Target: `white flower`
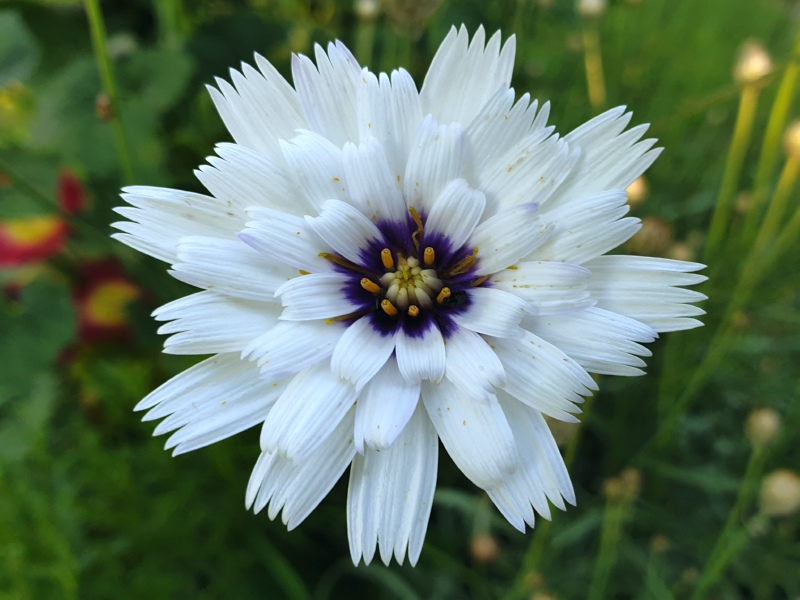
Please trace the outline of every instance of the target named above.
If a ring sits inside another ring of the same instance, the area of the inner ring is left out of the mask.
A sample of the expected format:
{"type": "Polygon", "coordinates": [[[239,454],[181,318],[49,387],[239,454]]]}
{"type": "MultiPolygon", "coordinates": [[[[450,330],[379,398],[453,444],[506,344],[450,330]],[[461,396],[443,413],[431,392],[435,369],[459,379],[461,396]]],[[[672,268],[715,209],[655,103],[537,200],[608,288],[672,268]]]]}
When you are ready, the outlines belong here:
{"type": "Polygon", "coordinates": [[[162,385],[137,406],[146,420],[163,419],[154,433],[174,432],[166,444],[177,454],[205,446],[261,423],[261,451],[246,491],[246,503],[294,528],[313,510],[350,465],[348,527],[352,560],[370,562],[379,544],[381,559],[417,562],[427,526],[437,475],[438,439],[465,476],[487,492],[503,515],[520,531],[534,524],[534,511],[549,519],[549,502],[561,509],[576,502],[569,477],[542,415],[575,422],[581,401],[597,387],[587,372],[637,376],[656,333],[695,327],[702,294],[678,287],[700,283],[699,264],[632,256],[604,256],[639,230],[639,220],[627,217],[626,188],[659,156],[653,140],[639,141],[647,126],[624,130],[631,117],[620,108],[609,111],[561,138],[547,122],[549,108],[509,90],[516,43],[477,31],[470,44],[464,28],[450,32],[436,55],[420,92],[406,71],[376,75],[361,67],[340,42],[316,50],[316,66],[305,56],[292,57],[293,88],[263,57],[209,91],[236,143],[222,143],[196,174],[211,195],[148,187],[127,187],[116,239],[172,265],[171,275],[204,290],[157,309],[167,353],[214,355],[162,385]]]}

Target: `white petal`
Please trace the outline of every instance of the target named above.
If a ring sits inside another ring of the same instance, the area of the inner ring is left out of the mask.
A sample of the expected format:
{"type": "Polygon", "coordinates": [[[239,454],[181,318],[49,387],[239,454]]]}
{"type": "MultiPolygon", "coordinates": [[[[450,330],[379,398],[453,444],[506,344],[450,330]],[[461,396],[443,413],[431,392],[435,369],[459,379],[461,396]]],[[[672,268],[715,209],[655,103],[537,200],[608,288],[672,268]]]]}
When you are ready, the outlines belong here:
{"type": "Polygon", "coordinates": [[[487,342],[478,334],[463,328],[457,328],[447,339],[446,350],[447,358],[446,377],[459,388],[468,397],[488,399],[493,395],[495,386],[499,386],[505,384],[505,375],[502,362],[487,342]]]}
{"type": "Polygon", "coordinates": [[[456,179],[451,182],[441,193],[433,204],[425,224],[425,241],[446,237],[450,241],[452,249],[457,249],[466,244],[482,216],[486,201],[483,193],[470,187],[465,179],[456,179]]]}
{"type": "Polygon", "coordinates": [[[144,253],[171,264],[176,261],[177,245],[180,238],[190,235],[200,235],[224,238],[228,237],[242,227],[242,217],[230,213],[229,209],[218,199],[194,193],[171,189],[141,186],[123,188],[122,198],[133,207],[118,207],[114,211],[131,220],[115,223],[111,225],[124,233],[115,233],[112,237],[144,253]]]}
{"type": "Polygon", "coordinates": [[[176,279],[197,287],[212,290],[239,298],[264,302],[274,302],[274,291],[291,276],[291,271],[284,266],[276,263],[263,256],[238,239],[224,240],[210,237],[188,236],[181,239],[177,248],[177,262],[170,273],[176,279]]]}
{"type": "Polygon", "coordinates": [[[530,527],[534,527],[534,516],[531,510],[531,504],[543,518],[550,519],[550,510],[547,504],[547,498],[561,510],[565,509],[564,499],[575,506],[575,494],[565,466],[551,433],[540,413],[502,394],[498,398],[512,430],[520,458],[519,468],[496,487],[488,491],[488,495],[514,526],[524,532],[524,525],[519,519],[520,515],[530,527]]]}
{"type": "Polygon", "coordinates": [[[293,177],[304,193],[308,204],[318,210],[325,201],[332,198],[346,200],[348,196],[341,149],[326,138],[313,132],[302,131],[289,142],[281,141],[281,147],[286,161],[290,167],[293,177]]]}
{"type": "MultiPolygon", "coordinates": [[[[546,119],[535,119],[539,101],[530,102],[530,96],[526,93],[515,103],[513,90],[500,90],[492,97],[466,129],[466,134],[471,162],[476,174],[473,180],[480,180],[482,176],[486,176],[488,167],[493,164],[533,132],[541,132],[542,139],[549,137],[554,128],[549,128],[545,131],[546,119]]],[[[540,114],[547,112],[544,107],[540,114]]],[[[488,169],[492,173],[495,169],[488,169]]]]}
{"type": "Polygon", "coordinates": [[[280,319],[285,320],[300,321],[328,319],[350,314],[363,308],[347,298],[344,290],[353,285],[354,280],[352,276],[338,273],[318,273],[297,277],[286,282],[276,290],[275,295],[281,299],[284,309],[280,319]]]}
{"type": "Polygon", "coordinates": [[[237,235],[243,242],[279,265],[286,265],[294,269],[310,272],[330,271],[333,267],[331,263],[319,255],[323,252],[330,252],[330,247],[314,231],[304,218],[263,207],[252,207],[247,210],[247,214],[252,220],[247,223],[247,228],[237,235]]]}
{"type": "Polygon", "coordinates": [[[402,193],[399,176],[391,171],[381,144],[376,139],[369,139],[359,145],[348,144],[344,147],[343,154],[345,171],[353,204],[373,223],[387,220],[397,224],[405,224],[409,216],[402,193]]]}
{"type": "Polygon", "coordinates": [[[535,130],[515,146],[499,154],[496,160],[488,164],[480,173],[475,186],[484,191],[490,204],[500,210],[518,205],[536,203],[542,206],[558,188],[572,170],[578,155],[564,140],[550,134],[551,128],[535,130]]]}
{"type": "Polygon", "coordinates": [[[316,68],[308,57],[300,55],[292,55],[292,74],[304,115],[311,130],[334,142],[340,148],[348,141],[356,141],[358,134],[356,115],[358,84],[361,80],[361,68],[350,52],[342,43],[337,41],[328,45],[327,55],[320,45],[315,45],[316,68]]]}
{"type": "Polygon", "coordinates": [[[250,301],[233,298],[211,291],[207,291],[190,295],[160,307],[152,314],[160,321],[172,321],[159,327],[158,334],[175,334],[166,340],[164,352],[172,354],[212,354],[239,351],[256,336],[274,326],[281,310],[276,304],[250,301]]]}
{"type": "Polygon", "coordinates": [[[587,280],[591,274],[588,269],[567,263],[536,261],[526,261],[515,264],[514,268],[495,273],[489,280],[489,284],[494,288],[514,293],[528,303],[528,311],[535,315],[555,314],[588,308],[597,302],[590,297],[590,292],[586,290],[587,280]]]}
{"type": "Polygon", "coordinates": [[[273,328],[250,342],[242,351],[242,357],[255,361],[260,369],[261,377],[271,381],[296,373],[329,358],[345,330],[344,323],[321,321],[279,321],[273,328]]]}
{"type": "Polygon", "coordinates": [[[651,352],[640,344],[652,342],[658,334],[650,327],[642,323],[619,314],[593,307],[582,311],[566,314],[526,318],[522,326],[559,348],[588,371],[601,374],[618,375],[640,375],[644,373],[638,368],[646,365],[638,356],[651,356],[651,352]]]}
{"type": "Polygon", "coordinates": [[[592,295],[598,302],[597,306],[639,320],[660,332],[687,329],[701,325],[699,321],[687,317],[704,314],[704,310],[688,304],[705,300],[706,295],[677,286],[693,285],[705,281],[706,277],[691,272],[702,269],[705,265],[658,258],[629,256],[601,256],[585,264],[592,274],[587,286],[592,295]]]}
{"type": "Polygon", "coordinates": [[[565,137],[571,148],[580,150],[580,158],[570,175],[559,188],[551,200],[554,207],[579,202],[584,198],[609,189],[625,189],[655,161],[662,149],[649,150],[657,140],[649,139],[637,142],[647,130],[648,125],[640,125],[622,134],[631,119],[631,113],[624,113],[624,107],[617,107],[598,116],[577,128],[565,137]]]}
{"type": "Polygon", "coordinates": [[[368,246],[374,246],[379,243],[382,248],[383,236],[377,226],[362,213],[351,205],[338,200],[329,200],[324,203],[319,218],[306,217],[307,221],[316,233],[321,238],[337,253],[355,264],[363,265],[368,258],[365,253],[368,246]]]}
{"type": "Polygon", "coordinates": [[[205,360],[168,381],[152,392],[136,406],[136,410],[150,409],[143,419],[147,421],[168,417],[155,429],[154,436],[184,427],[166,443],[168,448],[176,447],[175,454],[189,451],[226,438],[263,421],[284,386],[265,382],[259,379],[257,369],[250,363],[239,359],[238,354],[221,354],[205,360]]]}
{"type": "Polygon", "coordinates": [[[205,187],[227,207],[227,212],[232,212],[240,219],[242,226],[247,219],[246,208],[253,206],[265,206],[292,214],[301,214],[310,208],[301,189],[291,177],[285,164],[279,164],[256,152],[240,145],[225,143],[215,147],[219,157],[208,157],[211,166],[201,166],[195,174],[205,187]]]}
{"type": "Polygon", "coordinates": [[[409,382],[401,375],[395,358],[391,357],[376,376],[372,378],[359,396],[356,408],[354,442],[358,453],[364,454],[365,446],[377,450],[384,450],[392,445],[411,417],[420,399],[421,382],[409,382]]]}
{"type": "Polygon", "coordinates": [[[641,227],[639,219],[629,217],[621,219],[629,210],[625,193],[621,190],[610,190],[578,202],[572,202],[551,210],[548,204],[542,212],[541,219],[552,226],[551,236],[531,255],[531,259],[573,263],[580,265],[615,248],[632,237],[641,227]]]}
{"type": "Polygon", "coordinates": [[[362,389],[381,369],[394,351],[395,345],[395,335],[384,335],[374,329],[370,316],[364,316],[348,327],[336,346],[331,361],[331,368],[334,374],[353,383],[358,391],[362,389]]]}
{"type": "Polygon", "coordinates": [[[477,287],[466,290],[470,301],[465,311],[453,314],[452,319],[461,326],[478,333],[500,337],[516,337],[522,334],[519,324],[525,313],[526,307],[525,301],[510,293],[495,289],[482,287],[477,287]]]}
{"type": "Polygon", "coordinates": [[[417,382],[421,380],[430,380],[438,383],[445,374],[446,358],[444,342],[441,331],[436,323],[431,320],[426,324],[427,328],[423,327],[411,334],[405,332],[404,327],[399,327],[396,340],[396,353],[399,369],[405,379],[411,382],[417,382]]]}
{"type": "Polygon", "coordinates": [[[513,435],[508,423],[496,399],[488,403],[477,402],[465,396],[451,383],[445,381],[440,384],[426,383],[422,389],[422,397],[429,416],[449,455],[461,471],[476,485],[484,489],[490,489],[498,485],[517,468],[518,457],[513,435]]]}
{"type": "Polygon", "coordinates": [[[301,463],[330,435],[353,405],[356,399],[355,389],[351,384],[340,379],[331,373],[329,364],[325,361],[296,375],[274,405],[265,422],[261,436],[261,445],[263,450],[280,453],[296,463],[301,463]]]}
{"type": "Polygon", "coordinates": [[[550,232],[547,224],[539,218],[537,204],[525,204],[502,211],[479,225],[471,237],[470,246],[478,249],[478,261],[474,273],[479,276],[492,274],[514,265],[525,258],[545,241],[550,232]]]}
{"type": "Polygon", "coordinates": [[[462,127],[457,122],[450,125],[440,125],[430,116],[423,121],[410,151],[404,177],[404,195],[408,206],[413,207],[421,214],[428,214],[435,200],[450,181],[461,176],[464,158],[464,133],[462,127]]]}
{"type": "Polygon", "coordinates": [[[364,69],[362,84],[359,88],[359,107],[358,122],[361,141],[374,137],[384,149],[391,179],[401,182],[410,148],[423,116],[416,87],[412,78],[403,68],[392,72],[390,81],[388,74],[380,73],[377,77],[364,69]]]}
{"type": "Polygon", "coordinates": [[[487,339],[505,369],[507,381],[502,387],[507,392],[522,402],[554,418],[569,422],[578,422],[572,414],[581,412],[575,404],[584,402],[583,396],[589,396],[597,387],[592,379],[581,366],[558,348],[528,331],[523,338],[491,338],[487,339]]]}
{"type": "Polygon", "coordinates": [[[422,547],[432,504],[437,472],[438,444],[436,433],[422,407],[418,406],[416,412],[394,445],[382,451],[367,449],[364,456],[355,455],[351,470],[348,497],[348,534],[353,562],[357,565],[363,555],[365,564],[369,564],[374,555],[376,543],[380,545],[381,560],[388,566],[393,554],[401,566],[407,550],[412,566],[416,564],[422,547]]]}
{"type": "Polygon", "coordinates": [[[247,64],[242,65],[243,74],[231,69],[231,76],[236,89],[222,79],[217,79],[220,92],[211,87],[208,88],[214,102],[227,128],[238,143],[264,154],[274,156],[279,153],[277,141],[288,136],[296,129],[305,127],[305,122],[301,114],[299,104],[295,92],[277,71],[262,57],[257,55],[256,58],[261,74],[247,64]]]}
{"type": "Polygon", "coordinates": [[[515,39],[512,35],[501,48],[499,31],[486,43],[483,27],[478,27],[469,46],[467,29],[463,25],[457,33],[454,27],[442,43],[431,64],[420,94],[424,114],[432,113],[441,122],[454,122],[469,123],[492,96],[499,90],[509,88],[515,53],[515,39]]]}
{"type": "Polygon", "coordinates": [[[294,529],[311,513],[336,483],[352,460],[355,451],[352,442],[353,413],[352,409],[341,421],[334,430],[304,461],[296,463],[277,453],[262,452],[251,475],[246,494],[246,505],[258,513],[269,502],[269,517],[273,520],[283,508],[282,520],[289,530],[294,529]]]}

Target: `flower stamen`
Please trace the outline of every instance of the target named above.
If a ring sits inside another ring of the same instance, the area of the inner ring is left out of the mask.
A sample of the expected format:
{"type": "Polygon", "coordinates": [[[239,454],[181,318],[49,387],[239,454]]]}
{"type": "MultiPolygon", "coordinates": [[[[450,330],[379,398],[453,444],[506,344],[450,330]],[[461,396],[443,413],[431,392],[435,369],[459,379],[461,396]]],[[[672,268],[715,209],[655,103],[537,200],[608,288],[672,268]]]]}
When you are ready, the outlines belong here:
{"type": "Polygon", "coordinates": [[[394,262],[391,251],[387,248],[381,249],[381,260],[383,265],[385,269],[394,269],[394,262]]]}
{"type": "Polygon", "coordinates": [[[415,305],[410,305],[407,311],[407,314],[411,317],[416,317],[419,315],[420,311],[419,307],[415,305]]]}
{"type": "Polygon", "coordinates": [[[393,305],[391,301],[386,298],[384,298],[381,302],[380,306],[384,312],[388,315],[392,317],[397,316],[398,312],[397,308],[393,305]]]}
{"type": "Polygon", "coordinates": [[[360,282],[361,287],[365,290],[373,294],[377,294],[381,291],[381,287],[368,278],[362,278],[360,282]]]}
{"type": "Polygon", "coordinates": [[[426,266],[433,266],[435,259],[435,251],[433,247],[428,246],[424,250],[423,257],[423,261],[426,266]]]}
{"type": "Polygon", "coordinates": [[[412,234],[412,240],[417,251],[419,250],[420,239],[424,230],[424,226],[420,215],[413,206],[409,207],[409,212],[412,218],[417,226],[417,228],[412,234]]]}
{"type": "Polygon", "coordinates": [[[467,256],[460,260],[450,269],[449,274],[450,276],[462,274],[467,271],[475,264],[476,260],[476,256],[478,252],[478,248],[474,248],[472,255],[467,256]]]}
{"type": "Polygon", "coordinates": [[[436,302],[439,304],[443,304],[451,295],[451,291],[449,287],[443,287],[439,293],[436,298],[436,302]]]}

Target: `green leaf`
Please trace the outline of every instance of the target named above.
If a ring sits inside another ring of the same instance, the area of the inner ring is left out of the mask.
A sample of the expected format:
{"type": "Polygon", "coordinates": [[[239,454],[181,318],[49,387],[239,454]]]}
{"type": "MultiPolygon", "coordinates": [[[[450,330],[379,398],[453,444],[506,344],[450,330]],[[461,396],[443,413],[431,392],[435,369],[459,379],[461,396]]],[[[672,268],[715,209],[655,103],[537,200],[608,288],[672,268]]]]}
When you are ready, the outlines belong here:
{"type": "Polygon", "coordinates": [[[23,81],[32,71],[38,60],[39,51],[34,39],[23,20],[16,11],[6,10],[0,12],[0,88],[14,81],[23,81]]]}

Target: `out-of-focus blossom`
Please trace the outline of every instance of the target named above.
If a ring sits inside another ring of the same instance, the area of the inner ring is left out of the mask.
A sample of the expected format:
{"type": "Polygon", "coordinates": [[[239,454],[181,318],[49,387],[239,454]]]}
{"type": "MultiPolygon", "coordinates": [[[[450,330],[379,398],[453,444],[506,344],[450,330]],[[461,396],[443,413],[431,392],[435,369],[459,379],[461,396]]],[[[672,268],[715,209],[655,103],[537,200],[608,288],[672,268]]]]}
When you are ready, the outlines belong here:
{"type": "Polygon", "coordinates": [[[131,333],[130,325],[127,315],[127,307],[141,295],[141,290],[125,276],[120,266],[114,261],[106,260],[86,264],[81,270],[81,278],[74,292],[74,296],[79,322],[79,339],[88,342],[97,342],[128,338],[131,333]]]}
{"type": "Polygon", "coordinates": [[[65,214],[71,216],[80,213],[86,206],[87,202],[87,198],[85,190],[81,182],[71,171],[64,169],[59,173],[56,191],[56,196],[59,209],[65,214]]]}
{"type": "Polygon", "coordinates": [[[0,220],[0,268],[13,268],[36,262],[45,260],[59,253],[65,246],[69,230],[68,225],[59,217],[55,215],[42,215],[0,220]]]}

